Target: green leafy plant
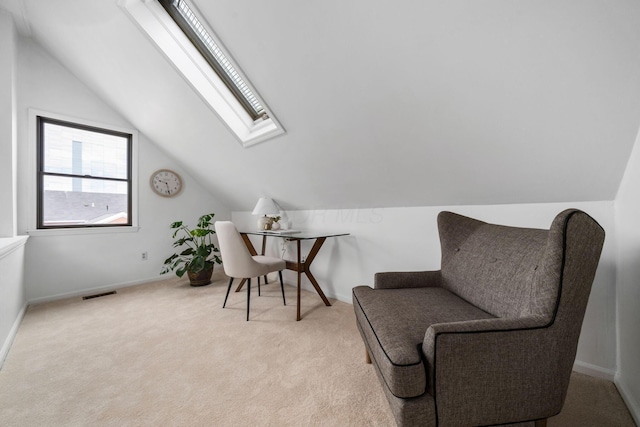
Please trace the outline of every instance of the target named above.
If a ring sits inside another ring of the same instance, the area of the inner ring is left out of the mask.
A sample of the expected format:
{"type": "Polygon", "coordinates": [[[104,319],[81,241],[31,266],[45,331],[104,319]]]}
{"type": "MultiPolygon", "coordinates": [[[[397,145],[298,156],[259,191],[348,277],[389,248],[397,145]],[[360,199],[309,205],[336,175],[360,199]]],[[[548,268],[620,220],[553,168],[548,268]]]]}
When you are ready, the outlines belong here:
{"type": "Polygon", "coordinates": [[[175,230],[171,238],[176,239],[173,244],[173,248],[187,247],[179,253],[175,253],[165,260],[161,275],[175,270],[176,276],[181,277],[188,271],[192,273],[196,273],[213,268],[214,262],[219,264],[223,263],[218,255],[219,250],[214,244],[212,240],[215,231],[212,227],[211,221],[215,214],[211,213],[200,217],[197,223],[197,228],[191,229],[181,221],[175,222],[171,224],[170,228],[175,230]]]}

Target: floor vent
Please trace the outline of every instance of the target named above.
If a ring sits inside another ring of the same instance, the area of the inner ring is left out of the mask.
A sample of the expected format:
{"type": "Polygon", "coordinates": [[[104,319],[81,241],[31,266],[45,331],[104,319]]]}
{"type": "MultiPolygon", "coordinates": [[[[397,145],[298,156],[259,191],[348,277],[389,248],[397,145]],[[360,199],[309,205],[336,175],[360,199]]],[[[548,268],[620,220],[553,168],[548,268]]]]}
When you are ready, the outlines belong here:
{"type": "Polygon", "coordinates": [[[86,300],[101,297],[105,296],[110,295],[116,294],[116,291],[111,291],[109,292],[102,293],[86,296],[82,297],[83,300],[86,300]]]}

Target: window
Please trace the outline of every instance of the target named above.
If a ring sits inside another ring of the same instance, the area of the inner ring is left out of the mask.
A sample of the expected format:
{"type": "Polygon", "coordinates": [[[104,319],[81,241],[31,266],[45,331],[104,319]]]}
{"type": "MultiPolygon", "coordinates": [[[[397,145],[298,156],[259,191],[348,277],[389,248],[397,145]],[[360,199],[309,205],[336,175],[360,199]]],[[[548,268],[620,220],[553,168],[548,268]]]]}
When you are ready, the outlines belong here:
{"type": "Polygon", "coordinates": [[[161,51],[182,76],[219,117],[245,148],[267,140],[286,132],[240,70],[215,34],[198,13],[192,2],[185,0],[120,0],[119,4],[128,13],[131,18],[161,51]]]}
{"type": "Polygon", "coordinates": [[[160,3],[205,59],[241,104],[253,120],[269,118],[262,105],[221,48],[196,15],[194,11],[185,0],[159,0],[160,3]]]}
{"type": "Polygon", "coordinates": [[[132,226],[132,156],[133,134],[110,129],[101,128],[37,115],[36,119],[37,167],[37,229],[132,226]]]}

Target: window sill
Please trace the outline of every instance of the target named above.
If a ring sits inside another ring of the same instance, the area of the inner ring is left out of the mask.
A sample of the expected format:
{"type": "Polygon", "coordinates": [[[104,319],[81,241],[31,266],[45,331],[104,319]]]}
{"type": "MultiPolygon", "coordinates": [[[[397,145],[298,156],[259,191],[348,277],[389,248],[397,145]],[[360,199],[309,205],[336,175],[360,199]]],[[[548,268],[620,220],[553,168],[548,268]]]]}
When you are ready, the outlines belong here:
{"type": "Polygon", "coordinates": [[[27,234],[30,236],[48,236],[71,235],[83,235],[102,234],[125,233],[134,233],[139,231],[140,227],[135,226],[131,227],[114,227],[70,228],[48,229],[43,229],[27,230],[27,234]]]}

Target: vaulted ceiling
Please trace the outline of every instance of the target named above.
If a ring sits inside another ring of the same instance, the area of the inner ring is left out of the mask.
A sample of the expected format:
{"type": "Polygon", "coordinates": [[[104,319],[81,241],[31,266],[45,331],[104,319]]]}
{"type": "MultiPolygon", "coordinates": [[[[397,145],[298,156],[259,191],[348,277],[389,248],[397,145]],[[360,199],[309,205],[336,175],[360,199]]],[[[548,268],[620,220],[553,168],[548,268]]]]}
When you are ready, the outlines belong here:
{"type": "Polygon", "coordinates": [[[614,199],[640,124],[640,2],[628,0],[449,0],[402,0],[244,1],[232,0],[193,0],[286,130],[286,135],[248,148],[242,146],[114,0],[0,0],[0,6],[14,12],[19,30],[35,40],[233,210],[250,210],[260,195],[272,196],[285,208],[314,209],[607,200],[614,199]]]}

